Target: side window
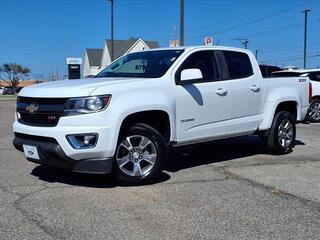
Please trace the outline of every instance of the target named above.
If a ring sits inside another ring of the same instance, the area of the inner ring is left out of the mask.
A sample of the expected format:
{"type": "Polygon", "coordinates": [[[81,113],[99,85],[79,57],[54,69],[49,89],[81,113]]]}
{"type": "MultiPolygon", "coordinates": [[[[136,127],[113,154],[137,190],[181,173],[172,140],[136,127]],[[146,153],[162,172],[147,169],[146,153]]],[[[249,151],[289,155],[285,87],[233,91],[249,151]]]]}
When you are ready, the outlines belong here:
{"type": "Polygon", "coordinates": [[[310,75],[309,76],[310,80],[316,81],[320,82],[320,72],[312,72],[308,74],[310,75]]]}
{"type": "Polygon", "coordinates": [[[231,51],[223,51],[223,52],[225,58],[229,73],[230,77],[230,79],[234,79],[245,78],[250,76],[253,75],[253,71],[251,62],[248,55],[244,53],[231,51]]]}
{"type": "Polygon", "coordinates": [[[214,58],[213,51],[200,51],[192,54],[183,62],[178,71],[178,75],[177,79],[180,80],[180,75],[182,70],[193,68],[201,69],[200,70],[203,76],[203,81],[205,82],[219,79],[219,75],[216,62],[214,58]]]}

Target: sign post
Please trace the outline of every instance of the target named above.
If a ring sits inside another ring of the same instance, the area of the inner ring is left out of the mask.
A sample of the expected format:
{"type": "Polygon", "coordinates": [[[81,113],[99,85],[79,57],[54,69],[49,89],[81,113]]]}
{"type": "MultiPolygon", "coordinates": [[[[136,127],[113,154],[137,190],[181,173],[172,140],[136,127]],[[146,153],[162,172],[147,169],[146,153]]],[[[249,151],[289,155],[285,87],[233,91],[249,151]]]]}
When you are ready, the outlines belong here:
{"type": "Polygon", "coordinates": [[[80,66],[82,63],[82,58],[66,58],[66,62],[68,66],[68,79],[80,79],[80,66]]]}

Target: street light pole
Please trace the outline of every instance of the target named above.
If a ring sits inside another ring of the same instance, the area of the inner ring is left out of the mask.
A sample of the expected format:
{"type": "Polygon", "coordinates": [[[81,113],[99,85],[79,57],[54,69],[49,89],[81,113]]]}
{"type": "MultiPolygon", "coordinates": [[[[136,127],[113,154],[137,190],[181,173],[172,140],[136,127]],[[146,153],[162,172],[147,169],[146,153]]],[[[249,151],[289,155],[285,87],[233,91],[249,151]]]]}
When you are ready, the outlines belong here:
{"type": "Polygon", "coordinates": [[[248,39],[244,39],[243,44],[246,50],[247,48],[248,50],[248,43],[249,43],[248,39]]]}
{"type": "Polygon", "coordinates": [[[114,0],[109,0],[111,3],[111,62],[113,62],[114,58],[114,0]]]}
{"type": "Polygon", "coordinates": [[[308,68],[307,67],[307,22],[308,12],[312,11],[308,9],[305,10],[301,12],[305,13],[304,14],[305,19],[304,20],[304,69],[308,68]]]}
{"type": "Polygon", "coordinates": [[[184,44],[184,0],[180,0],[180,46],[183,46],[184,44]]]}
{"type": "Polygon", "coordinates": [[[255,49],[255,55],[257,61],[258,59],[258,53],[260,50],[258,48],[256,51],[255,49]]]}

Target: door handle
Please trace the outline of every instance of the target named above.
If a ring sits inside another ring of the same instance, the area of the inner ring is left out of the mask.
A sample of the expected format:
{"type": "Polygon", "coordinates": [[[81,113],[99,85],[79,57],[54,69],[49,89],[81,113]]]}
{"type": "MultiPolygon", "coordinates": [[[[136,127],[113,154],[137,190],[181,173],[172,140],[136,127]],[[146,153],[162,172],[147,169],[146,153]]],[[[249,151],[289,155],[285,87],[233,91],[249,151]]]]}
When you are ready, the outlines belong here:
{"type": "Polygon", "coordinates": [[[216,94],[223,96],[227,94],[227,90],[222,88],[218,88],[216,91],[216,94]]]}
{"type": "Polygon", "coordinates": [[[249,88],[253,91],[256,92],[260,91],[260,87],[256,86],[258,85],[253,85],[249,88]]]}

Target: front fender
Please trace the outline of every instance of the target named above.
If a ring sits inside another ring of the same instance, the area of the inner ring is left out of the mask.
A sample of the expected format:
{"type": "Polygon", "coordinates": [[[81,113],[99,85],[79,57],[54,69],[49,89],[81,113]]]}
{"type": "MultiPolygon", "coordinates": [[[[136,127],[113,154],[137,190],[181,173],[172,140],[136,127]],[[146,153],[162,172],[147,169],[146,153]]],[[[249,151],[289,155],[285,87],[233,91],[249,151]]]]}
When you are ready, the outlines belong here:
{"type": "MultiPolygon", "coordinates": [[[[142,91],[140,96],[138,92],[128,92],[121,94],[117,94],[113,96],[108,111],[108,113],[114,116],[118,120],[116,126],[114,126],[118,138],[122,122],[126,119],[125,118],[132,114],[147,111],[152,111],[156,110],[163,111],[167,113],[169,117],[170,127],[170,140],[175,139],[175,123],[174,119],[175,115],[174,103],[173,99],[172,99],[161,91],[143,91],[143,94],[142,91]]],[[[157,119],[154,120],[157,121],[157,119]]]]}

